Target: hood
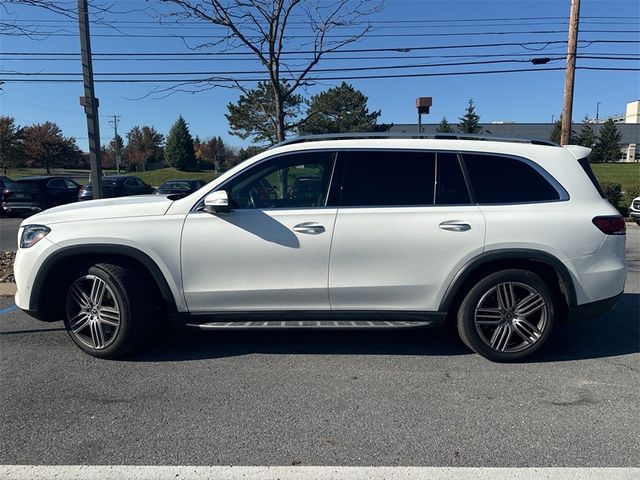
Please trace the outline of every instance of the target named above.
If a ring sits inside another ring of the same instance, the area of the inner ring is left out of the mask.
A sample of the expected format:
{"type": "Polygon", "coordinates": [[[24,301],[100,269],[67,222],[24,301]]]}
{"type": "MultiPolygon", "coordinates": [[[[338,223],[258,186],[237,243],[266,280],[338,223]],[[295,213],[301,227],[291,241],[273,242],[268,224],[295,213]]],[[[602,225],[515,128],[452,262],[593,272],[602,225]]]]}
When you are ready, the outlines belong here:
{"type": "Polygon", "coordinates": [[[59,223],[92,220],[158,215],[163,215],[171,205],[172,201],[166,197],[154,195],[140,195],[136,196],[121,197],[108,199],[92,200],[68,204],[45,210],[24,220],[21,225],[34,224],[42,224],[47,225],[59,223]]]}

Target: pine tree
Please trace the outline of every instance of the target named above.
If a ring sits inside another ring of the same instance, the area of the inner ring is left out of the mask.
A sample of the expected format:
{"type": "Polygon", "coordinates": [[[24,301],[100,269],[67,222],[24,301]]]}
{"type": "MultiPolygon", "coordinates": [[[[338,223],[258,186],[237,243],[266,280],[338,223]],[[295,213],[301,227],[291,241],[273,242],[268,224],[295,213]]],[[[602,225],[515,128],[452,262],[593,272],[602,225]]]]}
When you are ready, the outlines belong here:
{"type": "Polygon", "coordinates": [[[613,162],[618,161],[621,157],[621,151],[619,145],[622,135],[617,129],[613,120],[614,119],[608,119],[603,125],[596,143],[594,150],[594,160],[604,162],[613,162]]]}
{"type": "Polygon", "coordinates": [[[475,107],[472,99],[469,99],[467,108],[464,116],[459,117],[460,122],[459,127],[460,132],[464,133],[475,134],[481,133],[483,129],[479,122],[480,118],[475,112],[475,107]]]}
{"type": "Polygon", "coordinates": [[[187,124],[181,114],[178,119],[172,127],[167,137],[165,148],[165,153],[168,163],[179,170],[192,170],[196,168],[195,154],[193,140],[189,131],[187,124]]]}
{"type": "MultiPolygon", "coordinates": [[[[550,132],[550,140],[555,143],[560,144],[561,142],[561,136],[562,124],[561,116],[554,124],[550,132]]],[[[569,140],[569,144],[575,144],[578,142],[578,138],[576,135],[575,131],[571,130],[569,140]]]]}
{"type": "Polygon", "coordinates": [[[580,131],[577,136],[576,140],[578,145],[584,146],[589,148],[593,148],[596,140],[596,136],[594,132],[588,114],[583,119],[581,125],[580,131]]]}
{"type": "Polygon", "coordinates": [[[447,120],[446,117],[443,116],[442,120],[436,128],[435,131],[438,133],[451,133],[455,132],[454,128],[451,125],[447,120]]]}
{"type": "Polygon", "coordinates": [[[342,84],[322,92],[311,98],[307,121],[299,128],[299,134],[319,134],[353,132],[369,132],[388,131],[391,125],[378,124],[377,121],[381,114],[381,110],[370,112],[367,105],[368,99],[362,92],[343,81],[342,84]]]}

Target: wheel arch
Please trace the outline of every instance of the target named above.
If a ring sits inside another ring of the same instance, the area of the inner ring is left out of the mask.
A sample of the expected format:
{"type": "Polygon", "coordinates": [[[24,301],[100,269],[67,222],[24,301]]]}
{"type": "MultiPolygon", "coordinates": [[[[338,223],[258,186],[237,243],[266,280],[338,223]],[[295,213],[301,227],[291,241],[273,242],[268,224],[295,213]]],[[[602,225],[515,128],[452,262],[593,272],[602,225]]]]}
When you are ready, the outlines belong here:
{"type": "Polygon", "coordinates": [[[484,253],[468,261],[457,273],[447,289],[440,304],[439,312],[449,312],[457,308],[465,294],[477,280],[490,273],[505,269],[517,268],[526,269],[538,274],[551,284],[560,298],[564,300],[563,310],[577,306],[575,286],[571,274],[565,265],[556,257],[546,252],[527,249],[502,249],[484,253]]]}
{"type": "Polygon", "coordinates": [[[30,299],[29,310],[42,320],[60,319],[51,317],[60,315],[55,309],[48,315],[50,302],[54,301],[52,297],[56,292],[56,279],[64,279],[66,274],[70,274],[73,267],[108,262],[128,265],[139,269],[144,274],[148,275],[153,282],[157,292],[163,301],[167,314],[172,314],[178,311],[175,299],[167,281],[159,266],[151,257],[144,252],[132,246],[108,244],[91,244],[64,247],[51,254],[44,262],[38,272],[33,283],[30,299]],[[58,273],[59,267],[64,269],[58,273]]]}

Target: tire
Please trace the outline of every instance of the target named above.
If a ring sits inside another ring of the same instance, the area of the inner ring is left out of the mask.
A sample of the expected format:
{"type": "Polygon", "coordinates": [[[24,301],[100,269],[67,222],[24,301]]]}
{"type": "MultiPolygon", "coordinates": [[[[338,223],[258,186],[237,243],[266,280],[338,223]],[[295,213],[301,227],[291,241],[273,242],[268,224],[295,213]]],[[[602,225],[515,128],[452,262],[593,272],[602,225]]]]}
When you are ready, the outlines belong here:
{"type": "Polygon", "coordinates": [[[147,285],[145,277],[135,270],[119,265],[101,263],[81,270],[73,275],[66,292],[64,325],[69,335],[79,348],[90,355],[101,358],[114,359],[123,357],[142,347],[152,332],[152,295],[147,285]]]}
{"type": "Polygon", "coordinates": [[[555,325],[558,310],[555,297],[550,287],[536,274],[527,270],[513,269],[501,271],[488,275],[471,288],[462,302],[458,311],[457,320],[458,333],[463,342],[470,348],[491,361],[500,362],[513,362],[523,360],[541,349],[547,341],[555,325]]]}

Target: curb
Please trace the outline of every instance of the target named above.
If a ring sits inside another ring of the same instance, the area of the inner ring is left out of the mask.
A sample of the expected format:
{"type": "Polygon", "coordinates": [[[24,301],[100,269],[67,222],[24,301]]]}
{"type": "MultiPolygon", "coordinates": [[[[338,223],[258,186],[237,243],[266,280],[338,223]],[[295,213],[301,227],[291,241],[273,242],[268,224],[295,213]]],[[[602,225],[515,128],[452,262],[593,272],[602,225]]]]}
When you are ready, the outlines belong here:
{"type": "Polygon", "coordinates": [[[8,297],[13,296],[16,294],[17,288],[15,283],[0,283],[0,297],[8,297]]]}

